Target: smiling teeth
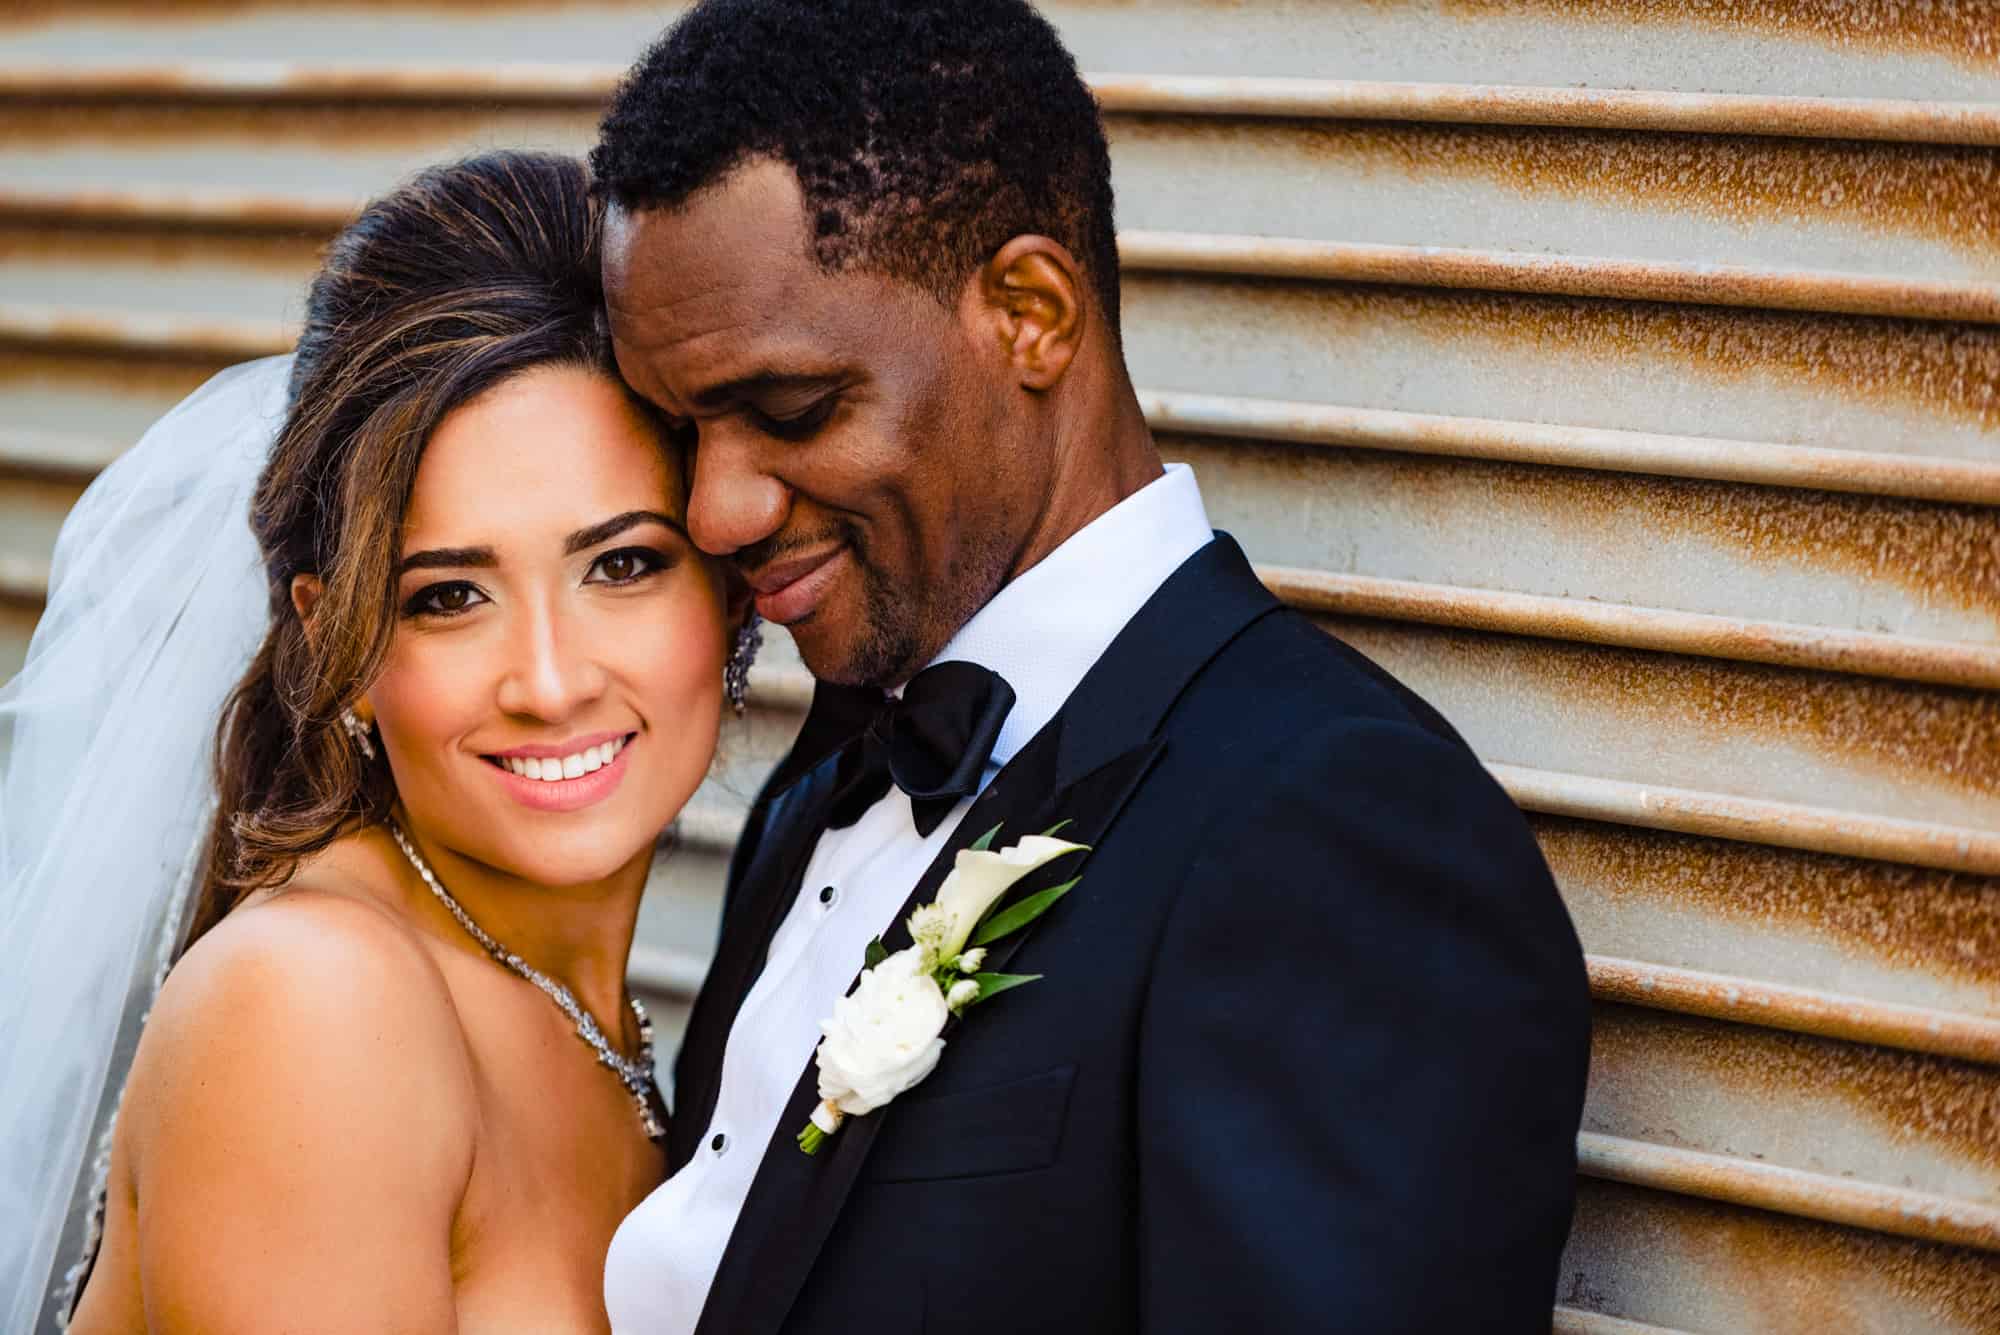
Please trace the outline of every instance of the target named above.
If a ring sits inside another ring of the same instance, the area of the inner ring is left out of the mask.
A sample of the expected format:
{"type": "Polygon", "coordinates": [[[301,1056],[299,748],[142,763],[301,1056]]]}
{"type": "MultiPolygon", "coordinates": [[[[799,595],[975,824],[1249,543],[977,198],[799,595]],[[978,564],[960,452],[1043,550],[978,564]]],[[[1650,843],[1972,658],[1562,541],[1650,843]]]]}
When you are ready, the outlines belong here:
{"type": "Polygon", "coordinates": [[[509,757],[502,758],[502,765],[515,774],[529,779],[550,782],[576,778],[600,768],[609,763],[625,746],[625,738],[621,737],[561,758],[509,757]]]}

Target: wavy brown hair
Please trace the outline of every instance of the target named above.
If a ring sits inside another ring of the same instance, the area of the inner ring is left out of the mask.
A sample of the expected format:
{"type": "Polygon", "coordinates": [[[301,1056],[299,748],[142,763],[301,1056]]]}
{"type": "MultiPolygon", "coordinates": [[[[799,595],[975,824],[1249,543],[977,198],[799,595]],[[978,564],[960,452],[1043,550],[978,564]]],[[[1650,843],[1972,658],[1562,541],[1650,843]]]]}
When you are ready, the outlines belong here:
{"type": "Polygon", "coordinates": [[[287,880],[299,863],[354,827],[386,817],[395,797],[386,762],[365,763],[339,722],[380,670],[393,632],[401,530],[423,448],[446,414],[506,379],[539,367],[568,364],[615,373],[599,277],[599,213],[581,162],[557,155],[498,151],[427,171],[371,205],[335,239],[310,289],[290,382],[290,406],[254,495],[251,523],[264,557],[271,624],[253,663],[228,700],[219,724],[215,762],[219,799],[187,938],[190,945],[250,893],[287,880]],[[309,638],[291,600],[291,582],[306,573],[323,583],[309,638]]]}

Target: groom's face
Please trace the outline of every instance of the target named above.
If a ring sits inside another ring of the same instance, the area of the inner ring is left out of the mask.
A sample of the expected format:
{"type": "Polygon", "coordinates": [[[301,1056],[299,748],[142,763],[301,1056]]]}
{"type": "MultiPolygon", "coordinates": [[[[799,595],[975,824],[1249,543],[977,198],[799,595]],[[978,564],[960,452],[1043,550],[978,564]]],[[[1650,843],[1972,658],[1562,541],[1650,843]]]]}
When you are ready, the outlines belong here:
{"type": "Polygon", "coordinates": [[[621,371],[633,388],[665,413],[694,448],[688,530],[699,547],[733,561],[754,590],[760,614],[790,630],[808,666],[822,679],[893,686],[921,668],[1003,583],[1049,493],[1047,449],[973,295],[955,312],[910,284],[863,272],[826,273],[807,252],[808,223],[796,178],[788,167],[767,162],[744,167],[675,210],[613,211],[607,230],[605,269],[608,307],[621,371]]]}

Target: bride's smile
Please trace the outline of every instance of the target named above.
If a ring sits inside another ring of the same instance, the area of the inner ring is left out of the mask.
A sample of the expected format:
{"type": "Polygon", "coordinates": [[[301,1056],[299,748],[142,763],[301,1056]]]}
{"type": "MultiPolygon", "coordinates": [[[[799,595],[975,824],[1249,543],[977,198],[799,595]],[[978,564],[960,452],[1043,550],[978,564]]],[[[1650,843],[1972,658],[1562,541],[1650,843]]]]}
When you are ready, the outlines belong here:
{"type": "Polygon", "coordinates": [[[575,779],[609,764],[636,733],[595,740],[586,746],[579,743],[571,747],[525,747],[486,758],[498,767],[532,780],[551,782],[575,779]]]}

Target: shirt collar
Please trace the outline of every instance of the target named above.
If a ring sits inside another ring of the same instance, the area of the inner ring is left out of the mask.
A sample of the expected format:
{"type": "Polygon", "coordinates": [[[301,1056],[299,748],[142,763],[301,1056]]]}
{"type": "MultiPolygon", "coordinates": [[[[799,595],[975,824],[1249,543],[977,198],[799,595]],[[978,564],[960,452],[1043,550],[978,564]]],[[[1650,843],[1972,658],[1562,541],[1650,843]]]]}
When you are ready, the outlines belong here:
{"type": "Polygon", "coordinates": [[[934,661],[971,661],[999,673],[1015,690],[1016,700],[993,748],[988,775],[1006,763],[1054,717],[1072,692],[1128,622],[1179,567],[1214,537],[1196,480],[1187,464],[1167,464],[1163,475],[1108,510],[1002,589],[952,637],[934,661]]]}

